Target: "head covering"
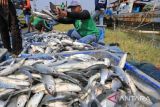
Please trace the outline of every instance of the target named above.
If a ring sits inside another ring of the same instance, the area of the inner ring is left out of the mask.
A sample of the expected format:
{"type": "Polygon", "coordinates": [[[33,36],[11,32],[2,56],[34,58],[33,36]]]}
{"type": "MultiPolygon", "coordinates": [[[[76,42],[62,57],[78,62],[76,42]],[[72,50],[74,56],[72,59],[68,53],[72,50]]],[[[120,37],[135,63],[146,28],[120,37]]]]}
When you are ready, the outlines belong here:
{"type": "Polygon", "coordinates": [[[77,6],[81,6],[80,2],[76,0],[73,0],[68,7],[69,8],[76,7],[77,6]]]}

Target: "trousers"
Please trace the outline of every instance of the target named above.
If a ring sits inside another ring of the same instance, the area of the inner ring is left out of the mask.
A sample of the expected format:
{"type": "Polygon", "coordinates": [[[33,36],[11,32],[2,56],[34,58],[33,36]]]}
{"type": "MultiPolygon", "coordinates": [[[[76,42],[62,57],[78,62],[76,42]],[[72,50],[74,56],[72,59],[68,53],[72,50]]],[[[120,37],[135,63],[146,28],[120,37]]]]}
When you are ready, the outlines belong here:
{"type": "Polygon", "coordinates": [[[4,48],[7,48],[9,52],[13,52],[13,53],[18,55],[21,51],[22,49],[22,41],[21,32],[19,26],[19,21],[16,15],[16,11],[14,6],[12,2],[9,2],[8,8],[5,9],[0,6],[0,32],[4,48]],[[11,40],[10,37],[10,33],[11,35],[11,40]]]}
{"type": "Polygon", "coordinates": [[[88,44],[93,42],[97,42],[97,38],[95,34],[89,35],[84,36],[86,37],[81,37],[79,33],[74,29],[72,29],[68,31],[67,35],[73,39],[79,40],[77,41],[79,42],[88,44]]]}

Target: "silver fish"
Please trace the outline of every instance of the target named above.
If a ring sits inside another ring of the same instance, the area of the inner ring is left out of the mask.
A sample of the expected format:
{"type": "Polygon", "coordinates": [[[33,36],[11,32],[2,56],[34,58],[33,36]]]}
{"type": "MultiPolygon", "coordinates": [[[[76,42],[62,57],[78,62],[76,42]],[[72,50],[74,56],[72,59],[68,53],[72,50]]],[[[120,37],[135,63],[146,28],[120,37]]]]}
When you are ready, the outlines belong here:
{"type": "Polygon", "coordinates": [[[16,96],[12,98],[11,99],[7,105],[7,107],[17,107],[16,103],[17,105],[17,100],[18,96],[16,96]]]}
{"type": "Polygon", "coordinates": [[[4,89],[4,90],[0,92],[0,99],[7,95],[7,96],[16,90],[12,89],[4,89]]]}
{"type": "Polygon", "coordinates": [[[0,100],[0,107],[5,107],[5,102],[0,100]]]}
{"type": "Polygon", "coordinates": [[[33,11],[32,14],[36,16],[39,16],[46,19],[51,20],[53,19],[48,15],[44,14],[40,12],[33,11]]]}
{"type": "Polygon", "coordinates": [[[47,47],[45,51],[46,54],[51,54],[53,51],[53,49],[49,47],[47,47]]]}
{"type": "Polygon", "coordinates": [[[45,87],[49,94],[54,95],[54,94],[56,91],[55,82],[53,77],[49,75],[42,75],[42,80],[45,86],[45,87]]]}
{"type": "Polygon", "coordinates": [[[129,84],[128,79],[126,76],[126,75],[123,69],[117,66],[111,66],[113,67],[113,71],[114,71],[116,75],[117,73],[117,77],[118,75],[121,80],[122,81],[126,83],[127,84],[129,84]]]}
{"type": "Polygon", "coordinates": [[[122,57],[118,65],[119,67],[123,69],[125,65],[127,58],[127,53],[125,53],[122,57]]]}
{"type": "Polygon", "coordinates": [[[101,81],[99,82],[103,85],[104,85],[106,80],[107,80],[112,76],[116,76],[118,75],[114,74],[112,70],[108,69],[103,69],[100,71],[101,77],[101,81]]]}
{"type": "Polygon", "coordinates": [[[31,45],[31,47],[33,51],[34,52],[38,51],[42,53],[45,53],[45,50],[42,48],[38,46],[31,45]]]}
{"type": "Polygon", "coordinates": [[[111,87],[113,91],[117,91],[118,89],[122,87],[122,84],[120,80],[116,78],[115,77],[112,81],[111,87]]]}
{"type": "Polygon", "coordinates": [[[57,19],[57,17],[53,15],[52,16],[52,12],[51,14],[50,12],[46,10],[42,10],[43,13],[48,15],[54,19],[57,19]]]}
{"type": "Polygon", "coordinates": [[[87,85],[85,89],[87,90],[93,86],[94,86],[93,83],[94,81],[100,78],[100,73],[98,73],[89,78],[88,84],[87,85]]]}
{"type": "Polygon", "coordinates": [[[54,102],[56,101],[52,102],[48,102],[50,103],[46,104],[47,107],[68,107],[68,106],[65,102],[59,101],[54,102]]]}
{"type": "Polygon", "coordinates": [[[17,85],[22,86],[29,86],[30,84],[28,81],[24,80],[15,79],[7,77],[0,77],[0,81],[5,83],[5,82],[9,84],[17,85]]]}
{"type": "Polygon", "coordinates": [[[71,59],[77,59],[82,61],[86,61],[93,60],[91,61],[96,60],[98,60],[96,58],[89,55],[83,54],[75,54],[77,55],[73,55],[68,58],[71,59]]]}
{"type": "MultiPolygon", "coordinates": [[[[27,75],[23,74],[16,74],[18,75],[14,74],[16,75],[10,75],[7,77],[14,79],[25,80],[29,79],[27,75]]],[[[41,75],[32,73],[33,74],[31,74],[33,78],[40,79],[42,78],[41,75]]]]}
{"type": "Polygon", "coordinates": [[[34,94],[29,101],[26,107],[38,107],[38,106],[44,95],[44,92],[39,92],[35,94],[34,94]]]}
{"type": "Polygon", "coordinates": [[[56,66],[54,67],[55,71],[60,72],[65,72],[74,70],[79,69],[86,69],[90,67],[91,66],[101,64],[107,65],[106,64],[104,61],[89,61],[87,62],[82,62],[74,63],[76,62],[72,63],[68,63],[61,65],[56,66]]]}
{"type": "Polygon", "coordinates": [[[35,64],[34,66],[35,68],[33,69],[36,69],[39,73],[46,74],[53,74],[54,70],[55,72],[54,68],[49,67],[43,64],[35,64]]]}
{"type": "Polygon", "coordinates": [[[22,89],[23,87],[13,84],[10,84],[4,81],[2,81],[4,82],[0,81],[0,88],[13,89],[22,89]]]}
{"type": "Polygon", "coordinates": [[[31,60],[26,60],[24,64],[22,65],[25,66],[31,66],[37,63],[43,63],[45,61],[41,60],[35,60],[29,59],[31,60]]]}
{"type": "Polygon", "coordinates": [[[17,107],[25,107],[25,105],[27,102],[29,98],[28,95],[23,94],[19,96],[18,95],[17,102],[17,107]]]}
{"type": "Polygon", "coordinates": [[[5,76],[13,73],[14,72],[24,64],[25,60],[24,58],[23,60],[22,60],[19,62],[13,65],[8,67],[5,69],[1,71],[0,72],[0,76],[5,76]]]}
{"type": "Polygon", "coordinates": [[[81,88],[77,85],[70,83],[58,83],[60,84],[56,84],[56,92],[80,92],[81,90],[81,88]]]}
{"type": "MultiPolygon", "coordinates": [[[[80,92],[81,90],[81,88],[77,85],[70,83],[65,83],[58,80],[59,81],[55,80],[56,84],[55,89],[57,94],[57,92],[80,92]]],[[[35,93],[36,92],[45,91],[46,90],[47,91],[45,88],[44,84],[42,83],[40,84],[38,84],[32,87],[31,90],[35,93]]]]}

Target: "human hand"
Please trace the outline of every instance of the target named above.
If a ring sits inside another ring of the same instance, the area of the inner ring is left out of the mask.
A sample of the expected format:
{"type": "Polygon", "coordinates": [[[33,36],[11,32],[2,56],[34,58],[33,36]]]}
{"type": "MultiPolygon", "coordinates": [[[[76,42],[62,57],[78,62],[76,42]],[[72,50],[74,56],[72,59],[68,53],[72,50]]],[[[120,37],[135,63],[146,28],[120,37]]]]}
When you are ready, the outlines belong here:
{"type": "Polygon", "coordinates": [[[61,9],[60,13],[60,17],[63,17],[61,18],[66,17],[67,17],[67,11],[62,11],[61,9]]]}
{"type": "Polygon", "coordinates": [[[57,11],[58,18],[62,18],[67,17],[67,12],[62,10],[58,8],[58,13],[57,11]]]}

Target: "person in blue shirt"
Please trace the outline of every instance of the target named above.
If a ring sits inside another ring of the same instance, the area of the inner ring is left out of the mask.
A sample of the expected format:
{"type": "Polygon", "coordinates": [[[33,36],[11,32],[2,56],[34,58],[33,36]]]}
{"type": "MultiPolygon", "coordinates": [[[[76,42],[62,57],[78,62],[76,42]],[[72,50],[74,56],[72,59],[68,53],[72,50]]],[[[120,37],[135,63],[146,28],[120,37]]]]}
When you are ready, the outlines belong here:
{"type": "Polygon", "coordinates": [[[112,13],[113,14],[111,9],[109,8],[107,8],[105,12],[105,14],[111,17],[112,17],[112,13]]]}
{"type": "Polygon", "coordinates": [[[102,25],[103,25],[104,13],[106,9],[107,4],[107,0],[95,0],[95,12],[92,17],[94,17],[92,18],[96,21],[97,16],[99,19],[99,24],[102,25]]]}

